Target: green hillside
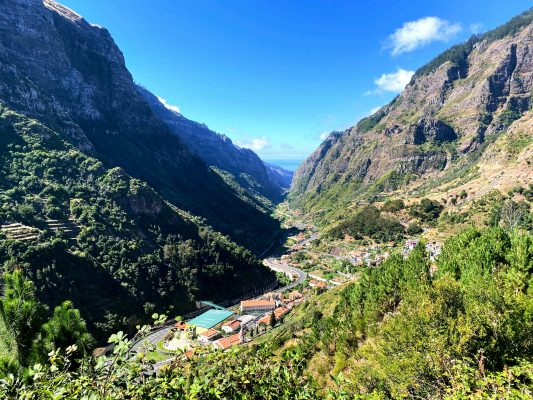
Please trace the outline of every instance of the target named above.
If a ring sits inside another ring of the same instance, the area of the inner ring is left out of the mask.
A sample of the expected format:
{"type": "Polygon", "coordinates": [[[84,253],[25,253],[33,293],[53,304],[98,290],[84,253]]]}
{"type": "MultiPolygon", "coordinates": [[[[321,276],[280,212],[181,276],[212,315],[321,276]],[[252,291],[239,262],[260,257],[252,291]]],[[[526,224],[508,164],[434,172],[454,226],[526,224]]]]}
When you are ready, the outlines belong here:
{"type": "Polygon", "coordinates": [[[154,311],[170,311],[180,313],[190,309],[195,299],[206,297],[215,300],[234,298],[255,288],[274,281],[275,277],[258,262],[251,253],[210,228],[201,221],[170,205],[143,182],[131,178],[119,168],[107,169],[98,160],[88,157],[65,142],[54,132],[36,122],[0,106],[0,220],[2,224],[20,227],[1,229],[0,262],[8,270],[21,266],[36,285],[39,298],[51,308],[70,298],[88,321],[91,331],[101,338],[120,328],[131,329],[154,311]]]}

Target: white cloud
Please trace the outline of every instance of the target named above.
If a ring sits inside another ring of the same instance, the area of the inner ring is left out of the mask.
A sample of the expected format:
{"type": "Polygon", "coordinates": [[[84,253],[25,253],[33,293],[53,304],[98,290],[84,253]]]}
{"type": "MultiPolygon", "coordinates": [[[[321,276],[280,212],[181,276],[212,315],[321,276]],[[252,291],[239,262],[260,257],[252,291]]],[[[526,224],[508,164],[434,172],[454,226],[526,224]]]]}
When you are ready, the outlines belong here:
{"type": "Polygon", "coordinates": [[[395,72],[382,75],[374,81],[377,87],[375,90],[369,91],[364,94],[368,95],[373,94],[378,94],[384,92],[392,92],[397,93],[401,92],[410,81],[413,75],[414,75],[414,71],[400,68],[395,72]]]}
{"type": "Polygon", "coordinates": [[[382,106],[379,106],[375,107],[370,110],[370,114],[368,115],[372,115],[375,114],[378,110],[382,108],[382,106]]]}
{"type": "Polygon", "coordinates": [[[470,24],[469,28],[471,32],[471,33],[476,34],[482,32],[483,28],[483,24],[481,23],[474,23],[470,24]]]}
{"type": "Polygon", "coordinates": [[[236,141],[237,145],[244,148],[248,148],[255,151],[258,151],[271,146],[270,145],[270,144],[266,138],[267,137],[262,137],[258,138],[255,138],[248,141],[236,141]]]}
{"type": "Polygon", "coordinates": [[[392,48],[392,55],[398,55],[405,52],[409,52],[426,45],[434,41],[447,41],[456,35],[462,29],[460,24],[451,22],[435,17],[426,17],[417,20],[404,23],[404,25],[389,36],[389,42],[386,47],[392,48]]]}
{"type": "Polygon", "coordinates": [[[330,133],[330,131],[326,131],[322,132],[319,136],[320,140],[326,140],[330,133]]]}
{"type": "Polygon", "coordinates": [[[177,113],[180,113],[180,111],[179,107],[168,103],[166,99],[163,98],[158,96],[158,100],[162,103],[163,106],[169,110],[173,111],[177,113]]]}

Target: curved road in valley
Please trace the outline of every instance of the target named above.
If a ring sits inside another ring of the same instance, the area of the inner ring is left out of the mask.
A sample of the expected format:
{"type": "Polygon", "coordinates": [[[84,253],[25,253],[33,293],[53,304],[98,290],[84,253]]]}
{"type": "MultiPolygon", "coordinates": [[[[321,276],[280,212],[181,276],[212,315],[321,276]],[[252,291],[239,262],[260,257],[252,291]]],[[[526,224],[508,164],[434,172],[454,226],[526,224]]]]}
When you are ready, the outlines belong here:
{"type": "Polygon", "coordinates": [[[299,269],[281,262],[279,259],[273,258],[268,258],[263,261],[264,265],[273,270],[274,271],[283,273],[292,277],[297,276],[297,279],[293,281],[288,285],[277,289],[276,292],[282,292],[286,290],[289,290],[304,282],[307,276],[307,273],[299,269]]]}
{"type": "MultiPolygon", "coordinates": [[[[290,283],[290,284],[275,290],[277,292],[282,292],[293,288],[304,282],[307,277],[307,273],[293,266],[288,265],[277,258],[271,257],[263,260],[263,264],[274,271],[283,273],[292,277],[290,278],[297,277],[298,278],[290,283]]],[[[157,343],[172,329],[173,325],[169,325],[150,334],[133,345],[130,351],[135,352],[139,351],[145,344],[156,346],[157,343]]],[[[158,362],[154,364],[154,370],[156,371],[164,365],[170,363],[175,356],[169,356],[169,358],[158,362]]],[[[296,244],[300,245],[305,245],[319,236],[315,233],[308,238],[296,244]]]]}

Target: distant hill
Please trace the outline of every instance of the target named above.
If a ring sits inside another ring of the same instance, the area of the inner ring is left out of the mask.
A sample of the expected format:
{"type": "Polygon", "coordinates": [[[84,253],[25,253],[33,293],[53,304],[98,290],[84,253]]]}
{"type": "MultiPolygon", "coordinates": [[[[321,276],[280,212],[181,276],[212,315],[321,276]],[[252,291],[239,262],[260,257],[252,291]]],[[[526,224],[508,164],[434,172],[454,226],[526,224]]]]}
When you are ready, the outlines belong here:
{"type": "Polygon", "coordinates": [[[157,116],[161,118],[173,133],[180,138],[185,145],[208,165],[215,167],[230,174],[241,187],[275,202],[280,201],[285,190],[289,188],[291,181],[287,177],[292,175],[280,167],[264,164],[258,156],[251,150],[237,146],[226,136],[210,130],[206,125],[189,120],[179,113],[166,107],[156,96],[143,87],[137,85],[137,90],[147,101],[157,116]]]}

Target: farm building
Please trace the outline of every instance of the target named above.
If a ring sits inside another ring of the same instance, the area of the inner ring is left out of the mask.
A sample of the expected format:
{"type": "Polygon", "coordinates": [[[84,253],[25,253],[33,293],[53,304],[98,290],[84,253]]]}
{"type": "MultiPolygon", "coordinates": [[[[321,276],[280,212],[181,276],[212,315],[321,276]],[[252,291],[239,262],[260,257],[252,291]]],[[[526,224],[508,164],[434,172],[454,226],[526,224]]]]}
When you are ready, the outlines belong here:
{"type": "Polygon", "coordinates": [[[234,314],[232,312],[227,310],[211,309],[196,317],[187,322],[187,325],[195,328],[197,333],[200,334],[217,325],[221,323],[234,314]]]}

